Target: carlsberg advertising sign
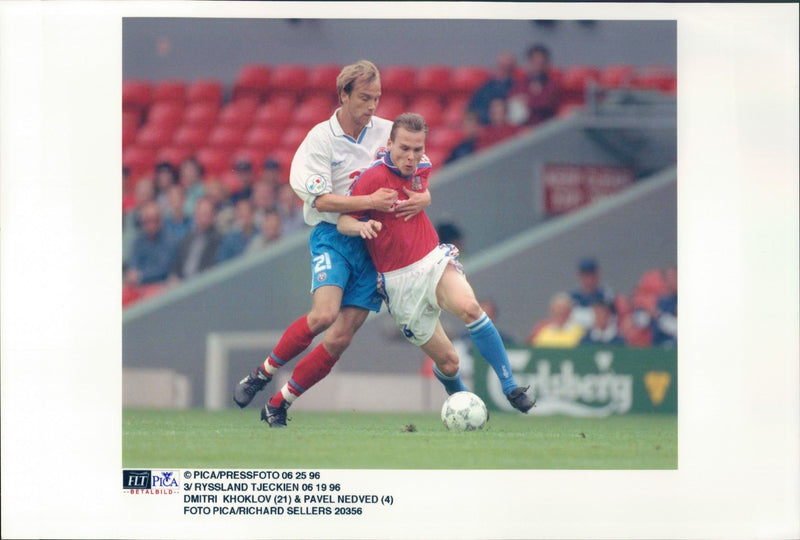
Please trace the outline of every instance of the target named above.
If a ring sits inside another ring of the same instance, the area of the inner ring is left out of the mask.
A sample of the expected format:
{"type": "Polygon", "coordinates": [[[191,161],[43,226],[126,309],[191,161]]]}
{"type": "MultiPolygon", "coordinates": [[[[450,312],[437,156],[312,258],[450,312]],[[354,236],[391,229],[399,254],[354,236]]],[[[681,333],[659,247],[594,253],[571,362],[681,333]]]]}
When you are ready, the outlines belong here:
{"type": "MultiPolygon", "coordinates": [[[[638,413],[677,413],[677,355],[675,350],[580,347],[573,349],[512,348],[507,351],[517,384],[529,386],[538,403],[531,413],[538,415],[561,414],[584,417],[601,417],[615,414],[638,413]]],[[[498,410],[513,410],[503,394],[499,380],[485,361],[475,351],[475,392],[483,397],[489,407],[498,410]]]]}

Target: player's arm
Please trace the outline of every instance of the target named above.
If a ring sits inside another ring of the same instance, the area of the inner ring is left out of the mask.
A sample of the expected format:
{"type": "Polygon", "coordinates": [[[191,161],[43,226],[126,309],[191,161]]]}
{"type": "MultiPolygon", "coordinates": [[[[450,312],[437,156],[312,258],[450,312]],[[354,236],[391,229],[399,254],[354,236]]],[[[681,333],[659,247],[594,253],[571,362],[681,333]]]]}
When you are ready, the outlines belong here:
{"type": "Polygon", "coordinates": [[[339,195],[331,193],[326,193],[317,197],[314,202],[314,207],[321,212],[328,212],[343,213],[358,212],[368,210],[376,210],[384,212],[392,212],[398,195],[396,191],[388,188],[380,188],[370,194],[362,195],[339,195]]]}
{"type": "Polygon", "coordinates": [[[431,204],[431,196],[428,189],[422,192],[416,192],[404,187],[402,187],[408,198],[408,199],[398,204],[395,209],[396,217],[401,218],[407,221],[423,210],[431,204]]]}
{"type": "Polygon", "coordinates": [[[360,236],[365,239],[371,239],[375,238],[382,227],[381,222],[375,220],[369,219],[365,221],[361,221],[351,215],[345,214],[341,214],[338,219],[337,226],[338,232],[344,235],[351,236],[360,236]]]}

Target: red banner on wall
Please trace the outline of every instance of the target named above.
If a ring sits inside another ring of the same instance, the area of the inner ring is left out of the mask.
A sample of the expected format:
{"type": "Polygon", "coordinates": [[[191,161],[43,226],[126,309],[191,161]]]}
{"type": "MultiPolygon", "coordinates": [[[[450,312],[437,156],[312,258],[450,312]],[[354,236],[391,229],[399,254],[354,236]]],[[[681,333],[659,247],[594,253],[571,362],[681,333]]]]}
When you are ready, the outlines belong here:
{"type": "Polygon", "coordinates": [[[634,172],[627,167],[602,165],[545,164],[542,173],[544,195],[543,199],[545,212],[552,215],[566,213],[603,197],[613,194],[634,182],[634,172]]]}

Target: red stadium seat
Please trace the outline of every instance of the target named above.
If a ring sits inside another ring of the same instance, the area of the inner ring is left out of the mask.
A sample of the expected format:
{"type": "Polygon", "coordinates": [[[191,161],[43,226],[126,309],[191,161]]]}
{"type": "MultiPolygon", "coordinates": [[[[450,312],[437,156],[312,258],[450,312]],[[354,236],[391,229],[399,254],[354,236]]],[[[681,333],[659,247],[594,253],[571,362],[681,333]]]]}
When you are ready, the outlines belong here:
{"type": "Polygon", "coordinates": [[[389,94],[380,98],[376,113],[380,117],[391,120],[392,120],[407,110],[406,100],[401,94],[389,94]]]}
{"type": "Polygon", "coordinates": [[[178,128],[173,137],[172,141],[172,145],[181,148],[185,148],[193,151],[204,145],[208,137],[210,129],[206,126],[195,126],[185,125],[178,128]]]}
{"type": "Polygon", "coordinates": [[[207,146],[223,148],[230,151],[239,146],[244,138],[245,129],[235,125],[228,125],[220,124],[212,129],[206,142],[207,146]]]}
{"type": "Polygon", "coordinates": [[[636,71],[634,67],[630,65],[620,64],[606,66],[601,72],[599,81],[601,86],[605,88],[623,88],[629,86],[636,75],[636,71]]]}
{"type": "Polygon", "coordinates": [[[284,131],[280,128],[269,126],[256,125],[247,132],[243,142],[244,146],[254,149],[261,149],[266,152],[268,152],[279,146],[284,131]]]}
{"type": "Polygon", "coordinates": [[[453,94],[470,96],[490,78],[491,74],[488,69],[480,66],[462,66],[454,69],[452,73],[450,83],[453,94]]]}
{"type": "Polygon", "coordinates": [[[450,99],[444,110],[443,116],[442,125],[453,128],[458,128],[462,126],[464,117],[469,101],[469,97],[463,96],[450,99]]]}
{"type": "Polygon", "coordinates": [[[122,121],[122,143],[124,147],[134,142],[139,126],[139,114],[133,111],[129,111],[127,112],[123,112],[122,121]]]}
{"type": "Polygon", "coordinates": [[[283,91],[288,90],[293,91],[299,94],[305,90],[308,73],[305,66],[297,64],[284,64],[274,68],[270,82],[270,89],[283,91]]]}
{"type": "Polygon", "coordinates": [[[155,124],[147,124],[138,130],[135,141],[138,146],[152,149],[154,150],[160,147],[165,146],[170,143],[175,130],[174,126],[155,124]]]}
{"type": "Polygon", "coordinates": [[[426,152],[428,148],[434,149],[440,149],[448,154],[464,139],[464,132],[460,129],[455,128],[439,127],[439,128],[431,131],[426,142],[426,152]]]}
{"type": "Polygon", "coordinates": [[[297,93],[290,91],[278,91],[271,94],[266,103],[276,107],[282,107],[288,109],[294,108],[297,104],[299,99],[297,93]]]}
{"type": "Polygon", "coordinates": [[[308,132],[308,129],[302,126],[290,126],[283,134],[279,148],[293,152],[294,153],[304,139],[308,132]]]}
{"type": "Polygon", "coordinates": [[[243,182],[238,173],[233,170],[229,169],[224,171],[219,175],[219,179],[225,188],[226,192],[230,195],[234,195],[240,192],[244,187],[243,182]]]}
{"type": "Polygon", "coordinates": [[[130,172],[130,179],[131,185],[135,184],[141,178],[151,175],[155,165],[155,151],[151,148],[130,145],[122,151],[122,166],[128,168],[130,172]]]}
{"type": "Polygon", "coordinates": [[[186,99],[186,85],[185,81],[177,79],[170,80],[164,80],[157,83],[154,88],[153,93],[153,102],[171,102],[184,103],[186,99]]]}
{"type": "Polygon", "coordinates": [[[599,70],[592,66],[573,66],[566,69],[563,74],[562,81],[562,88],[567,91],[572,91],[583,92],[587,84],[591,81],[599,81],[599,70]]]}
{"type": "Polygon", "coordinates": [[[122,82],[122,98],[123,110],[140,112],[147,108],[152,102],[152,87],[149,81],[129,79],[122,82]]]}
{"type": "Polygon", "coordinates": [[[341,70],[341,66],[334,64],[323,64],[311,68],[308,73],[306,85],[306,89],[311,91],[335,95],[336,86],[336,82],[338,75],[341,70]]]}
{"type": "Polygon", "coordinates": [[[183,123],[184,126],[204,126],[209,129],[216,123],[218,111],[218,107],[210,103],[200,102],[189,105],[184,112],[183,123]]]}
{"type": "Polygon", "coordinates": [[[423,93],[430,93],[440,96],[444,96],[450,93],[451,89],[450,78],[451,80],[451,68],[444,65],[429,65],[421,68],[417,71],[415,81],[417,91],[423,93]]]}
{"type": "Polygon", "coordinates": [[[266,152],[262,149],[250,147],[240,147],[235,150],[231,156],[230,163],[232,168],[238,161],[246,161],[250,163],[254,171],[256,171],[262,168],[266,152]]]}
{"type": "Polygon", "coordinates": [[[632,85],[634,88],[658,90],[665,92],[671,92],[676,86],[676,77],[674,68],[670,66],[661,66],[655,65],[653,66],[648,66],[633,80],[632,85]]]}
{"type": "Polygon", "coordinates": [[[443,122],[444,116],[444,110],[439,100],[431,96],[423,96],[412,101],[409,106],[409,111],[421,114],[424,118],[429,128],[433,128],[437,127],[443,122]]]}
{"type": "Polygon", "coordinates": [[[333,111],[329,100],[322,98],[312,98],[301,103],[294,113],[291,124],[307,128],[308,129],[320,122],[324,121],[332,115],[333,111]]]}
{"type": "Polygon", "coordinates": [[[557,112],[557,117],[566,117],[571,115],[580,110],[585,106],[580,103],[572,102],[566,102],[559,105],[557,112]]]}
{"type": "Polygon", "coordinates": [[[202,103],[215,105],[218,108],[222,102],[223,96],[223,90],[222,83],[215,79],[200,79],[190,83],[186,91],[187,101],[191,104],[202,103]]]}
{"type": "Polygon", "coordinates": [[[292,117],[293,109],[284,105],[283,103],[270,101],[256,110],[254,117],[254,121],[256,125],[270,126],[282,128],[286,126],[290,123],[292,117]]]}
{"type": "Polygon", "coordinates": [[[230,158],[231,152],[227,150],[217,147],[212,147],[206,146],[196,151],[195,156],[199,163],[203,166],[205,173],[207,179],[222,177],[222,174],[230,170],[230,158]]]}
{"type": "Polygon", "coordinates": [[[449,155],[449,152],[447,152],[443,149],[439,148],[433,148],[429,149],[426,149],[426,154],[428,157],[434,168],[432,169],[435,171],[442,167],[446,160],[449,155]]]}
{"type": "Polygon", "coordinates": [[[183,147],[168,146],[170,147],[164,147],[157,151],[156,158],[156,163],[167,162],[177,168],[187,159],[190,157],[191,153],[190,149],[183,147]]]}
{"type": "Polygon", "coordinates": [[[248,128],[253,122],[254,115],[249,106],[245,106],[250,101],[235,101],[230,103],[222,108],[217,119],[218,124],[228,126],[236,127],[242,129],[248,128]]]}
{"type": "Polygon", "coordinates": [[[271,70],[270,66],[262,64],[247,64],[242,67],[237,75],[234,85],[233,98],[236,99],[245,95],[254,96],[261,100],[266,95],[270,88],[271,70]]]}
{"type": "Polygon", "coordinates": [[[184,115],[184,109],[182,104],[178,102],[155,102],[149,110],[147,117],[147,124],[152,125],[157,125],[167,127],[173,130],[181,123],[184,115]]]}
{"type": "Polygon", "coordinates": [[[381,70],[381,83],[382,89],[386,88],[387,92],[398,93],[408,96],[415,91],[415,80],[416,72],[413,67],[404,65],[390,65],[381,70]]]}

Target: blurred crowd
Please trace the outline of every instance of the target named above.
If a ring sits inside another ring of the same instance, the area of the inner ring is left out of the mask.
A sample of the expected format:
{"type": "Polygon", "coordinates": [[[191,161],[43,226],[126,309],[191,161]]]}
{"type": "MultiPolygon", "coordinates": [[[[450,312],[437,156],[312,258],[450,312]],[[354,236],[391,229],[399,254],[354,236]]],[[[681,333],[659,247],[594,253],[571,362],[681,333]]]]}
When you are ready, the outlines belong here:
{"type": "Polygon", "coordinates": [[[495,70],[491,76],[470,98],[463,121],[464,138],[453,150],[447,159],[448,163],[514,136],[557,115],[562,102],[562,91],[550,64],[550,52],[544,45],[534,44],[526,52],[526,63],[521,67],[512,53],[504,51],[498,55],[495,70]]]}
{"type": "Polygon", "coordinates": [[[570,292],[558,292],[552,296],[548,307],[549,315],[534,326],[526,341],[529,346],[566,348],[587,345],[673,348],[677,347],[677,271],[675,266],[668,266],[662,269],[651,269],[645,272],[630,295],[616,294],[601,281],[599,265],[595,259],[585,257],[577,264],[577,276],[578,286],[570,292]]]}
{"type": "Polygon", "coordinates": [[[157,163],[153,178],[140,179],[135,186],[134,197],[123,217],[123,305],[157,294],[224,261],[265,251],[281,237],[303,229],[304,223],[301,205],[276,161],[268,159],[262,164],[255,164],[245,159],[238,161],[234,167],[242,189],[229,196],[226,186],[217,179],[206,179],[203,168],[195,158],[187,158],[178,169],[167,162],[157,163]]]}

